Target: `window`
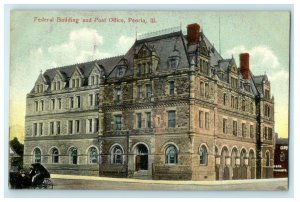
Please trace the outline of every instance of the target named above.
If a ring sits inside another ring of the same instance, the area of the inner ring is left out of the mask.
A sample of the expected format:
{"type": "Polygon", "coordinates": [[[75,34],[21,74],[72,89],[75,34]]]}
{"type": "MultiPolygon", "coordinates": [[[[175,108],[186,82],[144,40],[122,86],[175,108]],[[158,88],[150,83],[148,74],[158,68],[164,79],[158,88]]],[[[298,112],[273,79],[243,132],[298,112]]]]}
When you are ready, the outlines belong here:
{"type": "Polygon", "coordinates": [[[89,163],[92,164],[97,164],[98,162],[98,153],[96,148],[95,147],[91,147],[89,151],[89,163]]]}
{"type": "Polygon", "coordinates": [[[92,133],[92,127],[93,129],[92,124],[92,119],[88,119],[88,132],[91,133],[92,133]]]}
{"type": "Polygon", "coordinates": [[[282,151],[280,154],[280,160],[281,162],[285,161],[285,155],[282,151]]]}
{"type": "Polygon", "coordinates": [[[37,123],[34,123],[33,126],[33,135],[36,136],[37,134],[37,123]]]}
{"type": "Polygon", "coordinates": [[[227,134],[227,119],[224,119],[223,117],[223,133],[226,134],[227,134]]]}
{"type": "Polygon", "coordinates": [[[73,147],[73,148],[70,149],[70,164],[72,164],[76,165],[77,163],[78,156],[77,151],[77,149],[73,147]]]}
{"type": "Polygon", "coordinates": [[[53,164],[58,163],[59,163],[59,154],[57,148],[53,148],[52,151],[52,162],[53,164]]]}
{"type": "Polygon", "coordinates": [[[233,135],[236,136],[237,136],[237,121],[233,121],[233,135]]]}
{"type": "Polygon", "coordinates": [[[207,165],[207,150],[205,146],[203,145],[202,145],[199,152],[200,154],[200,165],[207,165]]]}
{"type": "Polygon", "coordinates": [[[98,106],[99,106],[100,99],[99,94],[100,93],[96,93],[95,98],[95,105],[98,106]]]}
{"type": "Polygon", "coordinates": [[[265,90],[265,97],[266,99],[270,99],[270,91],[269,90],[265,90]]]}
{"type": "Polygon", "coordinates": [[[176,164],[177,162],[177,150],[175,146],[171,145],[167,147],[165,156],[166,162],[166,164],[176,164]]]}
{"type": "Polygon", "coordinates": [[[69,134],[73,134],[73,122],[74,121],[70,120],[68,122],[68,128],[69,134]]]}
{"type": "Polygon", "coordinates": [[[235,108],[238,109],[238,97],[235,97],[235,108]]]}
{"type": "Polygon", "coordinates": [[[272,128],[268,128],[268,140],[272,140],[272,128]]]}
{"type": "Polygon", "coordinates": [[[74,87],[78,88],[80,84],[79,83],[79,78],[77,78],[76,81],[76,86],[74,87]]]}
{"type": "Polygon", "coordinates": [[[204,96],[204,82],[200,82],[200,96],[204,96]]]}
{"type": "Polygon", "coordinates": [[[254,103],[250,102],[250,113],[253,114],[254,109],[253,108],[253,104],[254,103]]]}
{"type": "Polygon", "coordinates": [[[98,132],[99,130],[99,119],[97,117],[95,120],[95,132],[98,132]]]}
{"type": "Polygon", "coordinates": [[[147,128],[151,128],[151,112],[147,112],[146,115],[146,126],[147,128]]]}
{"type": "Polygon", "coordinates": [[[74,108],[74,98],[72,97],[70,97],[70,108],[74,108]]]}
{"type": "Polygon", "coordinates": [[[39,135],[43,135],[43,123],[39,123],[39,133],[40,131],[39,135]]]}
{"type": "Polygon", "coordinates": [[[146,86],[147,94],[147,98],[150,98],[152,94],[152,88],[150,84],[147,84],[146,86]]]}
{"type": "Polygon", "coordinates": [[[171,128],[175,128],[176,122],[176,115],[175,111],[169,111],[168,114],[168,127],[171,128]]]}
{"type": "Polygon", "coordinates": [[[205,83],[205,97],[208,98],[209,96],[209,87],[208,83],[205,83]]]}
{"type": "Polygon", "coordinates": [[[76,87],[75,86],[75,79],[72,79],[72,88],[76,87]]]}
{"type": "Polygon", "coordinates": [[[152,71],[151,63],[147,63],[147,66],[146,73],[151,73],[152,71]]]}
{"type": "Polygon", "coordinates": [[[55,108],[55,99],[51,99],[51,107],[53,111],[55,108]]]}
{"type": "Polygon", "coordinates": [[[264,139],[267,139],[268,137],[268,128],[266,127],[264,127],[264,139]]]}
{"type": "Polygon", "coordinates": [[[58,98],[58,109],[61,109],[62,104],[61,99],[62,98],[58,98]]]}
{"type": "Polygon", "coordinates": [[[223,95],[223,105],[226,105],[227,101],[227,96],[225,92],[223,95]]]}
{"type": "Polygon", "coordinates": [[[75,121],[76,133],[79,133],[80,131],[80,121],[78,120],[75,121]]]}
{"type": "Polygon", "coordinates": [[[50,122],[50,135],[53,135],[54,133],[54,122],[50,122]]]}
{"type": "Polygon", "coordinates": [[[231,108],[234,108],[234,96],[231,96],[231,108]]]}
{"type": "Polygon", "coordinates": [[[115,118],[115,130],[121,130],[122,128],[122,121],[121,123],[122,116],[120,115],[116,115],[115,118]]]}
{"type": "Polygon", "coordinates": [[[202,128],[203,128],[203,124],[204,126],[203,121],[204,123],[203,111],[200,111],[199,114],[199,127],[202,128]]]}
{"type": "Polygon", "coordinates": [[[142,86],[140,84],[138,87],[138,98],[142,98],[142,92],[143,94],[142,90],[142,86]]]}
{"type": "Polygon", "coordinates": [[[44,101],[42,100],[40,101],[41,111],[45,110],[44,109],[44,101]]]}
{"type": "Polygon", "coordinates": [[[254,126],[252,125],[250,125],[250,137],[253,138],[254,136],[254,126]]]}
{"type": "Polygon", "coordinates": [[[57,90],[60,90],[60,82],[58,80],[57,85],[57,90]]]}
{"type": "Polygon", "coordinates": [[[35,148],[34,151],[34,162],[37,163],[41,163],[41,150],[39,148],[35,148]]]}
{"type": "Polygon", "coordinates": [[[246,110],[245,101],[246,100],[242,100],[242,111],[245,111],[246,110]]]}
{"type": "Polygon", "coordinates": [[[112,149],[111,158],[111,163],[114,164],[122,164],[123,162],[123,154],[122,150],[120,146],[116,146],[112,149]]]}
{"type": "Polygon", "coordinates": [[[81,103],[80,96],[76,96],[77,102],[77,108],[80,108],[81,107],[81,103]]]}
{"type": "Polygon", "coordinates": [[[205,128],[208,129],[209,129],[209,113],[207,112],[205,112],[205,128]]]}
{"type": "Polygon", "coordinates": [[[245,137],[246,137],[246,124],[244,123],[242,123],[242,136],[245,137]]]}
{"type": "Polygon", "coordinates": [[[138,64],[138,76],[141,76],[142,74],[142,65],[140,64],[138,64]]]}
{"type": "Polygon", "coordinates": [[[266,153],[266,166],[270,166],[270,153],[268,150],[266,153]]]}
{"type": "Polygon", "coordinates": [[[137,116],[137,128],[141,128],[142,118],[141,117],[141,113],[138,113],[137,116]]]}
{"type": "Polygon", "coordinates": [[[38,112],[38,108],[39,110],[38,105],[38,101],[35,101],[35,112],[38,112]]]}
{"type": "Polygon", "coordinates": [[[267,104],[266,106],[265,104],[264,113],[266,117],[270,117],[270,108],[267,104]]]}
{"type": "Polygon", "coordinates": [[[91,94],[89,94],[89,105],[92,106],[93,106],[93,95],[91,94]]]}
{"type": "Polygon", "coordinates": [[[116,88],[116,100],[115,98],[116,102],[120,102],[121,100],[121,88],[116,88]]]}
{"type": "Polygon", "coordinates": [[[58,136],[60,133],[60,127],[61,129],[60,121],[57,121],[56,124],[57,129],[56,127],[57,131],[58,136]]]}
{"type": "Polygon", "coordinates": [[[174,89],[174,81],[170,81],[169,84],[169,93],[170,95],[174,95],[175,90],[174,89]]]}
{"type": "Polygon", "coordinates": [[[91,85],[94,85],[94,76],[91,76],[91,85]]]}

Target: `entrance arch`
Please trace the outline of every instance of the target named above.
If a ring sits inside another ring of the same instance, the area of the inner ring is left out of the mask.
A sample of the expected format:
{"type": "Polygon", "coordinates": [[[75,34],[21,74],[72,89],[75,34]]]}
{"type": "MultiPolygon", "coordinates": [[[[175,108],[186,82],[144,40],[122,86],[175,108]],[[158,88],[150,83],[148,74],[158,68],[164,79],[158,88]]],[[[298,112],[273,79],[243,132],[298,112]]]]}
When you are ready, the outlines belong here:
{"type": "Polygon", "coordinates": [[[135,165],[135,169],[136,171],[143,170],[148,170],[148,148],[143,144],[138,144],[136,147],[135,165]]]}

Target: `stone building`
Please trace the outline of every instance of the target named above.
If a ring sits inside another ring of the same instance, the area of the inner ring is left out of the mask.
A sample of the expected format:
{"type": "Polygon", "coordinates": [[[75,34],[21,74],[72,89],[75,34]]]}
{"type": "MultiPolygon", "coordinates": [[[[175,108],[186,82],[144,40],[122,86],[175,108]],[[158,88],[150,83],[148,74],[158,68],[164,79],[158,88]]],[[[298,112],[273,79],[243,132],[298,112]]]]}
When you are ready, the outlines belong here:
{"type": "Polygon", "coordinates": [[[238,67],[234,58],[224,59],[212,45],[201,30],[198,24],[187,25],[187,35],[180,30],[174,30],[156,35],[150,35],[137,39],[125,55],[96,61],[48,70],[40,75],[33,89],[27,96],[25,151],[24,162],[42,162],[53,173],[68,173],[120,177],[187,180],[217,180],[273,177],[274,137],[274,99],[271,95],[270,83],[266,75],[256,76],[251,73],[248,53],[241,53],[238,67]]]}
{"type": "Polygon", "coordinates": [[[275,134],[276,140],[276,142],[274,154],[274,178],[279,178],[288,177],[288,161],[289,157],[288,152],[289,149],[288,138],[278,138],[275,134]]]}

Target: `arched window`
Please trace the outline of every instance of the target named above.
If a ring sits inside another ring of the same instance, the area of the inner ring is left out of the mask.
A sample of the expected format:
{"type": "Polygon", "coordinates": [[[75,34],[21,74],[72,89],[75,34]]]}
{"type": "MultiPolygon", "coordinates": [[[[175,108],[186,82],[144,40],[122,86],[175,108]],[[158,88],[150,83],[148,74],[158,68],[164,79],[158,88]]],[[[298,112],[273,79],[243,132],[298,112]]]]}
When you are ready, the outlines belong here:
{"type": "Polygon", "coordinates": [[[270,166],[270,153],[268,150],[266,153],[266,166],[270,166]]]}
{"type": "Polygon", "coordinates": [[[117,145],[117,146],[114,147],[111,151],[111,163],[114,164],[123,164],[123,151],[121,147],[117,145]]]}
{"type": "Polygon", "coordinates": [[[41,163],[41,150],[39,148],[35,148],[34,151],[34,162],[37,163],[41,163]]]}
{"type": "Polygon", "coordinates": [[[91,147],[89,150],[89,163],[92,164],[97,164],[98,162],[98,153],[96,148],[95,147],[91,147]]]}
{"type": "Polygon", "coordinates": [[[177,158],[178,154],[176,153],[178,153],[176,147],[173,145],[171,145],[167,147],[165,155],[166,163],[167,164],[176,164],[177,162],[177,158]]]}
{"type": "Polygon", "coordinates": [[[52,163],[59,163],[59,156],[58,149],[57,148],[53,148],[52,151],[52,163]]]}
{"type": "Polygon", "coordinates": [[[207,165],[207,158],[208,152],[207,154],[207,149],[203,144],[200,148],[199,155],[200,153],[200,165],[207,165]]]}
{"type": "Polygon", "coordinates": [[[70,164],[77,164],[78,159],[77,148],[74,148],[74,147],[70,149],[70,164]]]}

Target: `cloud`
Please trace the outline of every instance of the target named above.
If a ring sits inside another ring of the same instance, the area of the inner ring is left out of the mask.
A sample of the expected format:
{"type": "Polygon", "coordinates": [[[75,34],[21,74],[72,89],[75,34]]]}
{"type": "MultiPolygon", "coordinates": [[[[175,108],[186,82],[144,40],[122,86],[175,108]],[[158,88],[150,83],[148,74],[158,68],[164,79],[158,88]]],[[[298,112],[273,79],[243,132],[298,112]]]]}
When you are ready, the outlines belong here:
{"type": "Polygon", "coordinates": [[[118,51],[118,54],[125,54],[130,48],[133,45],[135,38],[122,35],[122,36],[119,37],[116,47],[118,51]]]}
{"type": "Polygon", "coordinates": [[[230,57],[231,57],[232,54],[236,60],[238,66],[239,64],[239,54],[244,52],[248,52],[250,55],[250,67],[252,72],[257,75],[267,73],[269,79],[272,80],[282,80],[287,81],[289,78],[289,74],[285,67],[284,69],[279,61],[278,57],[275,54],[269,47],[265,46],[257,46],[250,49],[249,49],[242,45],[233,48],[225,52],[225,56],[230,57]]]}
{"type": "Polygon", "coordinates": [[[104,41],[103,36],[99,35],[98,30],[87,28],[83,28],[74,30],[69,33],[68,40],[65,42],[60,44],[56,44],[52,46],[44,48],[40,48],[30,51],[29,57],[29,61],[30,65],[35,67],[39,69],[45,69],[71,64],[84,62],[108,57],[112,56],[112,54],[102,50],[104,41]]]}

